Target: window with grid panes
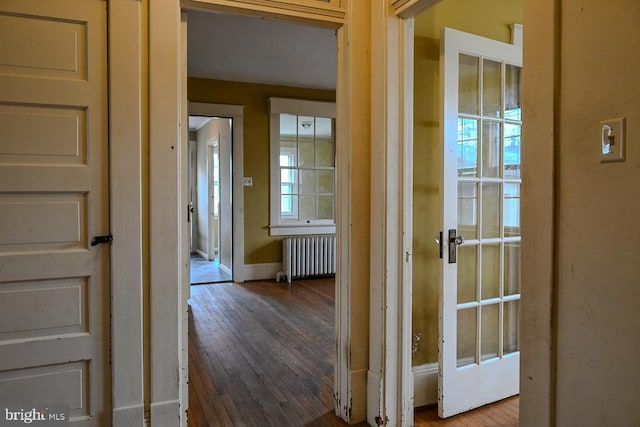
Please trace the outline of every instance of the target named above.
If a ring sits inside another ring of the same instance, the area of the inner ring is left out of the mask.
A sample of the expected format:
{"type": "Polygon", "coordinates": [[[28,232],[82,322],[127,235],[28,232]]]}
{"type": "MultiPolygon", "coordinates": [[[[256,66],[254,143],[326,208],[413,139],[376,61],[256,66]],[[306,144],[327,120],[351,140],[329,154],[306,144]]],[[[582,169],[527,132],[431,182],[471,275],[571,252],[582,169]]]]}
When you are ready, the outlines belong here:
{"type": "Polygon", "coordinates": [[[271,235],[314,234],[335,233],[335,103],[277,98],[270,98],[271,142],[271,235]]]}

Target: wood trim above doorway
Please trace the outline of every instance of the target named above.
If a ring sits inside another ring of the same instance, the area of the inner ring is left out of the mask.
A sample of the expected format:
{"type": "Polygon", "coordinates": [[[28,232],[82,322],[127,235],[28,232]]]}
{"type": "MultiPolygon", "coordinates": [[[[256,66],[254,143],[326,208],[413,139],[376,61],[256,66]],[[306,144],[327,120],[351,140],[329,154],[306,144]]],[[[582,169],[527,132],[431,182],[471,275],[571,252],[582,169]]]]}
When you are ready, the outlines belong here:
{"type": "Polygon", "coordinates": [[[293,22],[337,29],[344,24],[346,15],[346,8],[341,4],[345,1],[332,0],[328,2],[313,0],[181,0],[182,8],[197,10],[214,10],[227,13],[264,18],[281,19],[286,16],[288,21],[293,22]]]}
{"type": "Polygon", "coordinates": [[[421,12],[433,6],[443,0],[390,0],[393,8],[396,15],[404,19],[413,18],[421,12]]]}

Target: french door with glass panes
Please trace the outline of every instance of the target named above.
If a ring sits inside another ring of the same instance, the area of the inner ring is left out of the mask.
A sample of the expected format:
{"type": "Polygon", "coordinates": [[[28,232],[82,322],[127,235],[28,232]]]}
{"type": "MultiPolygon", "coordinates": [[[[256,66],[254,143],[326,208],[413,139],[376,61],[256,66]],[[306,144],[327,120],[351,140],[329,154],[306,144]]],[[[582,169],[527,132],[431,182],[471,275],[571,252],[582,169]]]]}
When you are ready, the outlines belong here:
{"type": "Polygon", "coordinates": [[[519,390],[520,225],[520,186],[521,75],[522,47],[491,40],[446,28],[442,38],[444,58],[442,64],[444,157],[442,198],[443,250],[440,301],[440,341],[439,415],[446,417],[517,394],[519,390]]]}

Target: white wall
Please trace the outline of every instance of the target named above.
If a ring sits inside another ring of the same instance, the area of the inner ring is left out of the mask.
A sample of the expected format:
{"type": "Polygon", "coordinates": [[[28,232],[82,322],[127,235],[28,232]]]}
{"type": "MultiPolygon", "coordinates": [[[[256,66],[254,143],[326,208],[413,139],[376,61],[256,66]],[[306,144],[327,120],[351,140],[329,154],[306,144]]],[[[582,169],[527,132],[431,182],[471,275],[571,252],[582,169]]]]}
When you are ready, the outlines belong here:
{"type": "Polygon", "coordinates": [[[213,138],[211,127],[213,126],[211,121],[197,131],[197,159],[196,163],[197,191],[197,207],[196,212],[197,220],[196,241],[194,245],[197,251],[208,256],[209,249],[208,240],[209,233],[208,208],[209,193],[208,192],[208,175],[207,146],[211,138],[213,138]]]}

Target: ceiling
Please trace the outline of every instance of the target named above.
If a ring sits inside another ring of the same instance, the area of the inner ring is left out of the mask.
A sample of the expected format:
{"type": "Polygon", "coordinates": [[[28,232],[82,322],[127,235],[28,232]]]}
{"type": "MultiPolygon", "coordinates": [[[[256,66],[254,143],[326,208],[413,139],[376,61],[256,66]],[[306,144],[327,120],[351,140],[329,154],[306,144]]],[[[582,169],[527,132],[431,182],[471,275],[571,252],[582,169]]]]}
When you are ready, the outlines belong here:
{"type": "Polygon", "coordinates": [[[187,29],[188,76],[215,79],[319,89],[336,90],[336,38],[334,30],[248,17],[189,10],[187,29]]]}
{"type": "Polygon", "coordinates": [[[188,120],[189,126],[189,130],[192,131],[197,131],[201,128],[212,119],[212,117],[204,116],[189,116],[188,120]]]}

